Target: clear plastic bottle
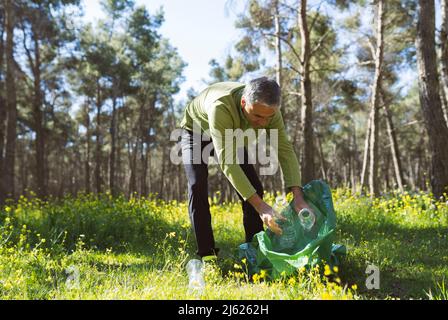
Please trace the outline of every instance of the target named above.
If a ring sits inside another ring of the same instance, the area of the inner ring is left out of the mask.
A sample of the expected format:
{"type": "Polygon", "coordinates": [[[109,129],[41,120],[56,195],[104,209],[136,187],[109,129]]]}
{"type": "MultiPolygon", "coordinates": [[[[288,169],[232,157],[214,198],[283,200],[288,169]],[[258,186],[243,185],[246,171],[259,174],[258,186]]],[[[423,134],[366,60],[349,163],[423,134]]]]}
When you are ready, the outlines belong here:
{"type": "Polygon", "coordinates": [[[282,214],[284,219],[278,219],[277,222],[282,230],[282,235],[278,239],[279,250],[285,250],[293,248],[296,242],[297,238],[297,231],[294,226],[293,218],[286,209],[288,205],[288,203],[284,197],[281,196],[276,198],[276,201],[273,208],[277,213],[282,214]]]}
{"type": "Polygon", "coordinates": [[[299,219],[301,224],[305,230],[306,231],[310,231],[314,225],[316,221],[316,218],[314,213],[308,209],[307,208],[303,208],[299,213],[299,219]]]}
{"type": "Polygon", "coordinates": [[[275,202],[273,206],[273,208],[276,212],[280,214],[288,205],[288,203],[285,197],[281,195],[276,197],[275,202]]]}
{"type": "Polygon", "coordinates": [[[201,261],[197,259],[193,259],[188,262],[186,268],[189,278],[189,290],[190,292],[195,294],[199,294],[199,295],[203,293],[205,286],[205,282],[203,274],[203,265],[201,261]]]}

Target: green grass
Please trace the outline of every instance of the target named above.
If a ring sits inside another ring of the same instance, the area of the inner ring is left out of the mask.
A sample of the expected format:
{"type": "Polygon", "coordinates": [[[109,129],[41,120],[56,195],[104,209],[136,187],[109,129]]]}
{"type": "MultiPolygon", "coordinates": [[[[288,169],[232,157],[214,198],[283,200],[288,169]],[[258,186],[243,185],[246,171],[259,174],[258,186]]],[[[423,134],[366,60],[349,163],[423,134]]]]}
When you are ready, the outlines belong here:
{"type": "MultiPolygon", "coordinates": [[[[194,256],[195,246],[185,203],[160,201],[154,198],[134,198],[130,200],[114,198],[107,194],[99,197],[84,195],[46,202],[35,199],[21,198],[18,203],[11,203],[0,210],[0,299],[191,299],[197,297],[188,291],[188,280],[184,265],[194,256]]],[[[336,242],[347,246],[348,254],[337,272],[328,278],[322,274],[324,269],[298,272],[295,276],[271,282],[264,281],[262,273],[255,280],[247,278],[237,257],[237,248],[244,238],[240,203],[215,204],[213,198],[211,207],[216,241],[222,252],[217,266],[210,266],[206,278],[207,286],[202,299],[447,299],[446,282],[448,274],[448,203],[434,203],[429,194],[393,195],[372,201],[360,195],[353,196],[346,190],[335,190],[334,198],[338,221],[336,242]],[[380,290],[367,290],[365,270],[370,263],[380,268],[380,290]]],[[[272,203],[273,197],[266,194],[267,201],[272,203]]]]}

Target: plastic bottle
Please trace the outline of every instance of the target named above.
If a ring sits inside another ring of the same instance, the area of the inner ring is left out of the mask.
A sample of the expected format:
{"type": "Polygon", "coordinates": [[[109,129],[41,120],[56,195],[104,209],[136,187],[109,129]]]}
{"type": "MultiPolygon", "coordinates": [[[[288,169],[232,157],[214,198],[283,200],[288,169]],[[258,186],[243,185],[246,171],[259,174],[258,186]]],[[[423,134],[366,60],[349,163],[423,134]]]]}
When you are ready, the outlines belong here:
{"type": "Polygon", "coordinates": [[[293,217],[289,214],[289,210],[287,210],[288,203],[284,197],[277,197],[273,209],[278,213],[283,215],[286,220],[278,219],[277,222],[282,230],[282,235],[278,239],[279,250],[285,250],[293,248],[297,240],[297,231],[294,225],[293,217]]]}
{"type": "Polygon", "coordinates": [[[316,218],[314,213],[308,209],[307,208],[303,208],[299,213],[299,219],[301,224],[305,230],[306,231],[310,231],[314,225],[316,221],[316,218]]]}
{"type": "Polygon", "coordinates": [[[202,294],[204,290],[205,286],[205,281],[203,275],[203,265],[201,261],[196,259],[193,259],[188,262],[186,268],[189,278],[189,291],[195,294],[202,294]]]}
{"type": "Polygon", "coordinates": [[[288,205],[288,203],[285,197],[283,196],[278,196],[277,198],[276,196],[275,202],[273,206],[273,208],[277,213],[281,213],[288,205]]]}

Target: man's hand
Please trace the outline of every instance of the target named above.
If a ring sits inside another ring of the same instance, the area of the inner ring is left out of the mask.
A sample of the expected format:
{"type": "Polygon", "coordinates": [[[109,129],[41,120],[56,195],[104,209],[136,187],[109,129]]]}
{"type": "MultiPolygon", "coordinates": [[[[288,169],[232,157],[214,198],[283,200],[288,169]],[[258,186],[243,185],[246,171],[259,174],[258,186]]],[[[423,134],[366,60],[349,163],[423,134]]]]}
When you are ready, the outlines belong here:
{"type": "Polygon", "coordinates": [[[270,206],[265,202],[256,194],[247,200],[255,209],[259,213],[260,217],[265,225],[272,231],[277,235],[282,235],[282,230],[274,219],[287,220],[278,213],[270,206]]]}
{"type": "Polygon", "coordinates": [[[275,220],[275,219],[279,219],[284,220],[286,219],[283,217],[278,213],[273,210],[270,206],[266,204],[269,208],[268,210],[267,208],[265,212],[261,211],[260,216],[264,224],[277,235],[281,235],[282,234],[282,230],[275,220]]]}
{"type": "Polygon", "coordinates": [[[294,198],[294,206],[297,213],[299,213],[302,209],[306,208],[312,212],[314,211],[310,208],[310,207],[305,201],[303,195],[303,193],[300,187],[292,187],[291,190],[293,192],[294,198]]]}

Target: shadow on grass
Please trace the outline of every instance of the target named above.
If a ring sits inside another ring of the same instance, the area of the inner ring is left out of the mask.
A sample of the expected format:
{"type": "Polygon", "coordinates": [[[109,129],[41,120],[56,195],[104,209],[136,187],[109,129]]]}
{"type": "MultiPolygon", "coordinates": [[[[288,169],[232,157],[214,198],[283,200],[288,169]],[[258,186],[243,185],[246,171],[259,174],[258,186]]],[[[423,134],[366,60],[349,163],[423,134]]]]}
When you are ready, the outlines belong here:
{"type": "Polygon", "coordinates": [[[383,299],[387,297],[402,298],[428,298],[425,292],[434,287],[434,281],[440,281],[440,273],[448,273],[448,268],[444,259],[448,254],[444,236],[448,233],[448,228],[444,227],[416,228],[410,227],[408,228],[389,223],[376,224],[372,223],[360,225],[351,221],[343,221],[339,227],[341,238],[338,240],[348,246],[348,256],[343,262],[341,269],[341,278],[348,283],[357,283],[360,293],[366,297],[383,299]],[[380,268],[380,290],[368,290],[365,283],[368,276],[366,269],[370,264],[374,264],[380,268]]]}

